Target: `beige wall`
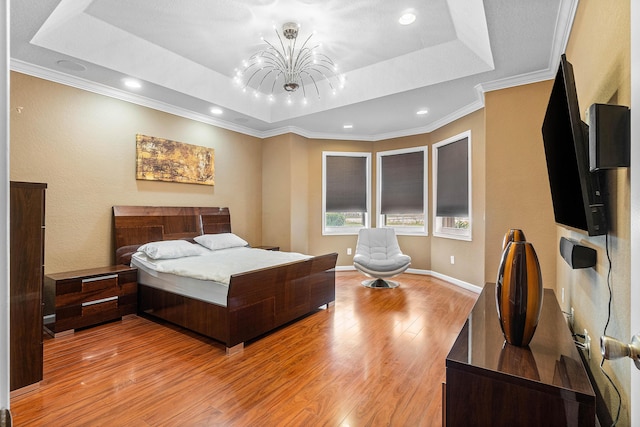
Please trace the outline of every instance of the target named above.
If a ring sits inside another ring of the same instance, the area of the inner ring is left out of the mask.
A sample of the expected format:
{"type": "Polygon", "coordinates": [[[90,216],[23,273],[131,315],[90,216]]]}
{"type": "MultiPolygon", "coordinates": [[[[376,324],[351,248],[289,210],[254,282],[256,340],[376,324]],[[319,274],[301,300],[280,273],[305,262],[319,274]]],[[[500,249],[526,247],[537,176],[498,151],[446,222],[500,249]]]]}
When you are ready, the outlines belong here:
{"type": "Polygon", "coordinates": [[[472,230],[472,241],[466,241],[436,237],[432,237],[431,246],[431,270],[438,273],[478,286],[482,287],[486,281],[483,262],[477,262],[485,257],[485,195],[487,187],[485,181],[485,144],[485,110],[479,110],[431,133],[431,139],[434,144],[468,130],[471,130],[472,188],[471,216],[472,230]],[[455,256],[455,265],[450,264],[450,255],[455,256]]]}
{"type": "Polygon", "coordinates": [[[263,224],[262,239],[265,244],[278,246],[283,250],[287,251],[291,250],[291,190],[292,186],[291,179],[291,155],[290,150],[292,135],[288,134],[266,139],[263,143],[263,168],[262,191],[262,220],[263,224]]]}
{"type": "Polygon", "coordinates": [[[260,244],[262,237],[262,147],[259,139],[243,135],[114,99],[13,72],[11,76],[11,91],[10,180],[48,183],[46,210],[45,256],[45,272],[49,273],[108,265],[113,262],[112,237],[112,205],[228,206],[231,212],[233,230],[253,244],[260,244]],[[215,148],[215,186],[145,181],[135,180],[135,133],[139,133],[215,148]]]}
{"type": "Polygon", "coordinates": [[[264,244],[280,246],[281,250],[310,253],[308,241],[309,231],[309,196],[308,143],[306,138],[293,134],[288,134],[265,139],[263,143],[263,180],[262,184],[263,204],[263,230],[262,237],[264,244]]]}
{"type": "Polygon", "coordinates": [[[291,250],[296,252],[309,253],[309,177],[308,158],[309,146],[306,138],[296,135],[292,135],[291,152],[291,174],[292,184],[291,189],[292,193],[291,210],[291,250]]]}
{"type": "Polygon", "coordinates": [[[528,241],[534,245],[540,263],[544,287],[556,289],[556,257],[558,247],[541,129],[552,85],[550,81],[485,93],[486,131],[486,184],[488,190],[486,196],[486,218],[485,277],[487,281],[495,282],[501,255],[502,240],[506,232],[512,228],[522,229],[528,241]]]}
{"type": "MultiPolygon", "coordinates": [[[[583,0],[579,5],[566,52],[567,58],[573,65],[580,109],[586,121],[584,113],[592,103],[615,103],[630,106],[631,94],[630,37],[630,1],[604,2],[593,0],[583,0]]],[[[631,335],[630,328],[630,186],[629,169],[619,169],[604,172],[608,182],[608,195],[605,199],[609,209],[609,249],[612,265],[610,284],[613,294],[611,318],[606,334],[627,341],[631,335]]],[[[558,286],[563,286],[570,291],[568,305],[575,308],[575,330],[579,332],[587,329],[593,340],[597,343],[607,321],[609,293],[607,279],[609,268],[605,237],[591,237],[557,227],[557,235],[582,240],[585,245],[596,248],[599,254],[596,269],[572,270],[562,260],[558,258],[558,286]]],[[[629,425],[630,364],[626,359],[604,363],[604,368],[616,383],[623,399],[620,425],[629,425]]],[[[601,356],[597,348],[592,353],[590,366],[614,416],[618,406],[616,394],[600,371],[601,356]]]]}

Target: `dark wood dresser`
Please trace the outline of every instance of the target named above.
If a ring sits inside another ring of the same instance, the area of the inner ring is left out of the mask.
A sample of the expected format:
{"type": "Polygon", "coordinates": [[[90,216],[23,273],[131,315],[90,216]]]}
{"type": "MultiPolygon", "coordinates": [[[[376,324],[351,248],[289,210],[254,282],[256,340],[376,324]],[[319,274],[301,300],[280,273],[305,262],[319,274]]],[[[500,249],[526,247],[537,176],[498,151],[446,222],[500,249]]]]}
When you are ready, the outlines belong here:
{"type": "Polygon", "coordinates": [[[595,406],[595,395],[582,361],[553,291],[545,288],[541,316],[533,339],[528,347],[517,347],[506,343],[502,334],[497,314],[495,296],[495,284],[486,284],[446,360],[445,400],[443,406],[444,425],[452,426],[594,426],[596,421],[595,406]]]}
{"type": "Polygon", "coordinates": [[[45,278],[45,297],[47,301],[47,306],[55,307],[55,322],[46,326],[56,335],[66,331],[72,332],[76,329],[86,327],[112,320],[118,319],[125,315],[137,313],[137,269],[124,265],[116,265],[104,267],[49,274],[45,278]]]}
{"type": "Polygon", "coordinates": [[[38,383],[43,379],[43,290],[45,211],[45,193],[47,185],[43,183],[12,182],[10,184],[10,391],[16,390],[38,383]]]}

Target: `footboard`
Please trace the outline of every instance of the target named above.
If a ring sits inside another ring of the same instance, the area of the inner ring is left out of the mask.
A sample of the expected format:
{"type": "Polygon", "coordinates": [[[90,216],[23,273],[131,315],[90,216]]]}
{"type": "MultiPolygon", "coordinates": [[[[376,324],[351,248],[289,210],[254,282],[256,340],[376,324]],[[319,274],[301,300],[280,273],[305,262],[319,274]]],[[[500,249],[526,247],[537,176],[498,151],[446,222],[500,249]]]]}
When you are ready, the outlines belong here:
{"type": "Polygon", "coordinates": [[[337,259],[337,252],[296,262],[231,276],[227,300],[229,332],[227,347],[231,347],[258,336],[306,314],[311,313],[319,307],[335,300],[335,267],[337,259]]]}

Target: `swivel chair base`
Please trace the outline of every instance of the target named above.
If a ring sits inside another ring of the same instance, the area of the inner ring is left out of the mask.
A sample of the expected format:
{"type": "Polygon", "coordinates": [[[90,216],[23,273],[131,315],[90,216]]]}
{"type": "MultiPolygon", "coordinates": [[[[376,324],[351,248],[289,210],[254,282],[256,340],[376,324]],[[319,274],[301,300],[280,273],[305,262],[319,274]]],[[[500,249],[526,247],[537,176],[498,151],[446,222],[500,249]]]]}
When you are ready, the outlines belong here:
{"type": "Polygon", "coordinates": [[[395,288],[399,286],[399,283],[395,281],[380,279],[382,278],[377,278],[379,279],[367,280],[363,281],[362,284],[363,286],[371,288],[395,288]]]}

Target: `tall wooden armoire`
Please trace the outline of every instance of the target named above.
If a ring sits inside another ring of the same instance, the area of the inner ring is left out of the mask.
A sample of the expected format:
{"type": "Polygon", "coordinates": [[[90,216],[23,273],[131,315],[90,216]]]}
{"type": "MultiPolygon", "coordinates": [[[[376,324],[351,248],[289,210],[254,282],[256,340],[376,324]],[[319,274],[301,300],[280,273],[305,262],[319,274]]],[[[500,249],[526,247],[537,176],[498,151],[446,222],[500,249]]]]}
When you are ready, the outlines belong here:
{"type": "Polygon", "coordinates": [[[37,383],[43,379],[43,286],[44,264],[45,202],[46,184],[40,183],[14,182],[10,181],[10,387],[12,391],[37,383]]]}

